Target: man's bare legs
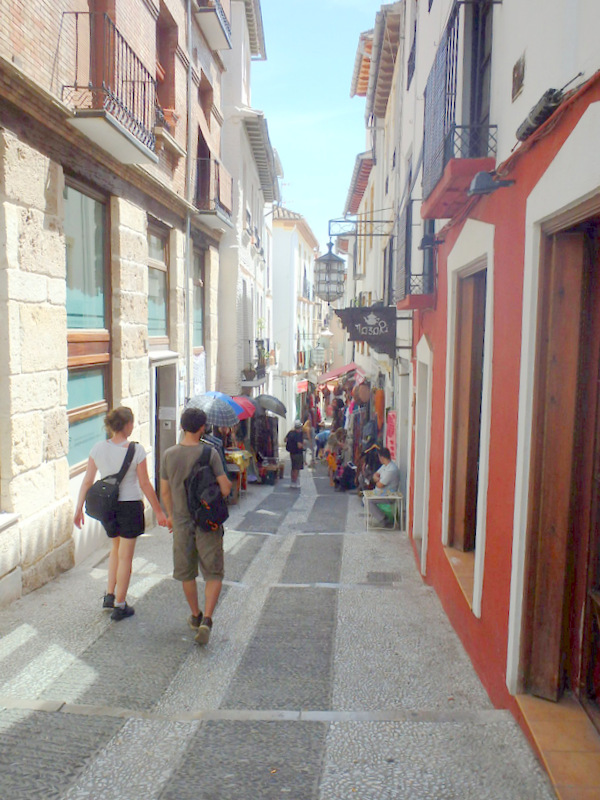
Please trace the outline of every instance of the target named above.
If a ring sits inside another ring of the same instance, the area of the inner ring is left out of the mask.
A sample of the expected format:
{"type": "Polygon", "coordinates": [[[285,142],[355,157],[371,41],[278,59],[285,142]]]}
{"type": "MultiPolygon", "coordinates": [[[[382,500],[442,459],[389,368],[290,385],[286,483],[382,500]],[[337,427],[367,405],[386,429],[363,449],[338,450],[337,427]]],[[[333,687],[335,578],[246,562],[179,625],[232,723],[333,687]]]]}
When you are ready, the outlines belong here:
{"type": "MultiPolygon", "coordinates": [[[[212,615],[216,607],[222,587],[222,581],[219,579],[212,579],[205,582],[205,600],[204,617],[212,619],[212,615]]],[[[183,590],[187,601],[193,616],[198,617],[200,613],[198,598],[198,593],[196,579],[182,582],[183,590]]]]}

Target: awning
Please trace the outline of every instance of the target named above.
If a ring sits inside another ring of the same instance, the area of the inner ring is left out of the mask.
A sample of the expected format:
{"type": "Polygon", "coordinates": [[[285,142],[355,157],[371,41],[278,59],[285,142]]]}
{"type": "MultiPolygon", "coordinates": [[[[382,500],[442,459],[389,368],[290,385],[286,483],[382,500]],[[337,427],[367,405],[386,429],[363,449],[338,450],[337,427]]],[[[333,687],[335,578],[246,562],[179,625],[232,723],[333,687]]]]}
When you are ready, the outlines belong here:
{"type": "Polygon", "coordinates": [[[344,366],[323,374],[318,379],[318,384],[322,385],[332,380],[337,379],[351,372],[355,371],[360,378],[359,382],[363,382],[365,375],[364,370],[354,362],[352,362],[344,366]]]}
{"type": "Polygon", "coordinates": [[[305,379],[298,382],[296,388],[296,392],[298,393],[302,393],[307,392],[308,388],[308,380],[305,379]]]}

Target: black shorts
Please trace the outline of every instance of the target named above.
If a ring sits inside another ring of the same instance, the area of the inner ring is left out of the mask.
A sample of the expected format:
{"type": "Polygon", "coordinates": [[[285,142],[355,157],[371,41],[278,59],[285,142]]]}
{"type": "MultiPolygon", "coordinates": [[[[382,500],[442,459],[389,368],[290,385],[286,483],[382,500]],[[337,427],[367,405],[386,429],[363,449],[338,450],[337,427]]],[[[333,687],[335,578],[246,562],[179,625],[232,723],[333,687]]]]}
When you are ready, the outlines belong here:
{"type": "Polygon", "coordinates": [[[290,454],[291,464],[291,468],[295,470],[302,470],[304,461],[302,452],[290,454]]]}
{"type": "Polygon", "coordinates": [[[114,523],[105,527],[108,537],[113,538],[119,537],[130,539],[136,538],[142,534],[145,530],[144,505],[142,500],[134,501],[120,501],[117,506],[116,518],[114,523]]]}

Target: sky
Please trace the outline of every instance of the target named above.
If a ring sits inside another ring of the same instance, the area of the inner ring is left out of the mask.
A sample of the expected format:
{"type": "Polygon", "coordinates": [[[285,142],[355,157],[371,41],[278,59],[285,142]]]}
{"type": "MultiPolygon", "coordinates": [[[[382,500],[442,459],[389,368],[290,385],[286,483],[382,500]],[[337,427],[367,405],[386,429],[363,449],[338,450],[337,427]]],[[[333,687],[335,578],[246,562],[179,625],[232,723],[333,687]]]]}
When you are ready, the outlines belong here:
{"type": "Polygon", "coordinates": [[[360,32],[374,28],[376,12],[381,8],[382,0],[261,0],[267,60],[252,63],[252,107],[265,112],[272,146],[278,151],[285,177],[280,181],[283,206],[305,216],[324,253],[328,237],[328,220],[342,218],[356,156],[366,149],[365,98],[349,96],[360,32]]]}

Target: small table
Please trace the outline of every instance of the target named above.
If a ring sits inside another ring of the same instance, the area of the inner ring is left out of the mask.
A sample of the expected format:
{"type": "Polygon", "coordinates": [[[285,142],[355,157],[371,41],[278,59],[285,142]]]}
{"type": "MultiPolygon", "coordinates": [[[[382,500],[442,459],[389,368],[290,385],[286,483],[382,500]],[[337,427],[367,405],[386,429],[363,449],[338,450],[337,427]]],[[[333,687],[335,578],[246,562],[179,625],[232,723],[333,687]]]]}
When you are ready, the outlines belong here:
{"type": "Polygon", "coordinates": [[[246,488],[247,468],[251,462],[252,456],[248,451],[235,448],[229,448],[225,450],[225,460],[238,468],[237,474],[238,488],[240,495],[246,488]]]}
{"type": "Polygon", "coordinates": [[[374,490],[364,490],[363,496],[366,519],[366,528],[368,532],[371,529],[383,529],[384,526],[376,525],[370,525],[369,503],[376,501],[376,505],[385,504],[393,505],[393,513],[394,527],[400,528],[403,518],[404,502],[404,498],[401,493],[385,494],[378,493],[374,490]]]}

